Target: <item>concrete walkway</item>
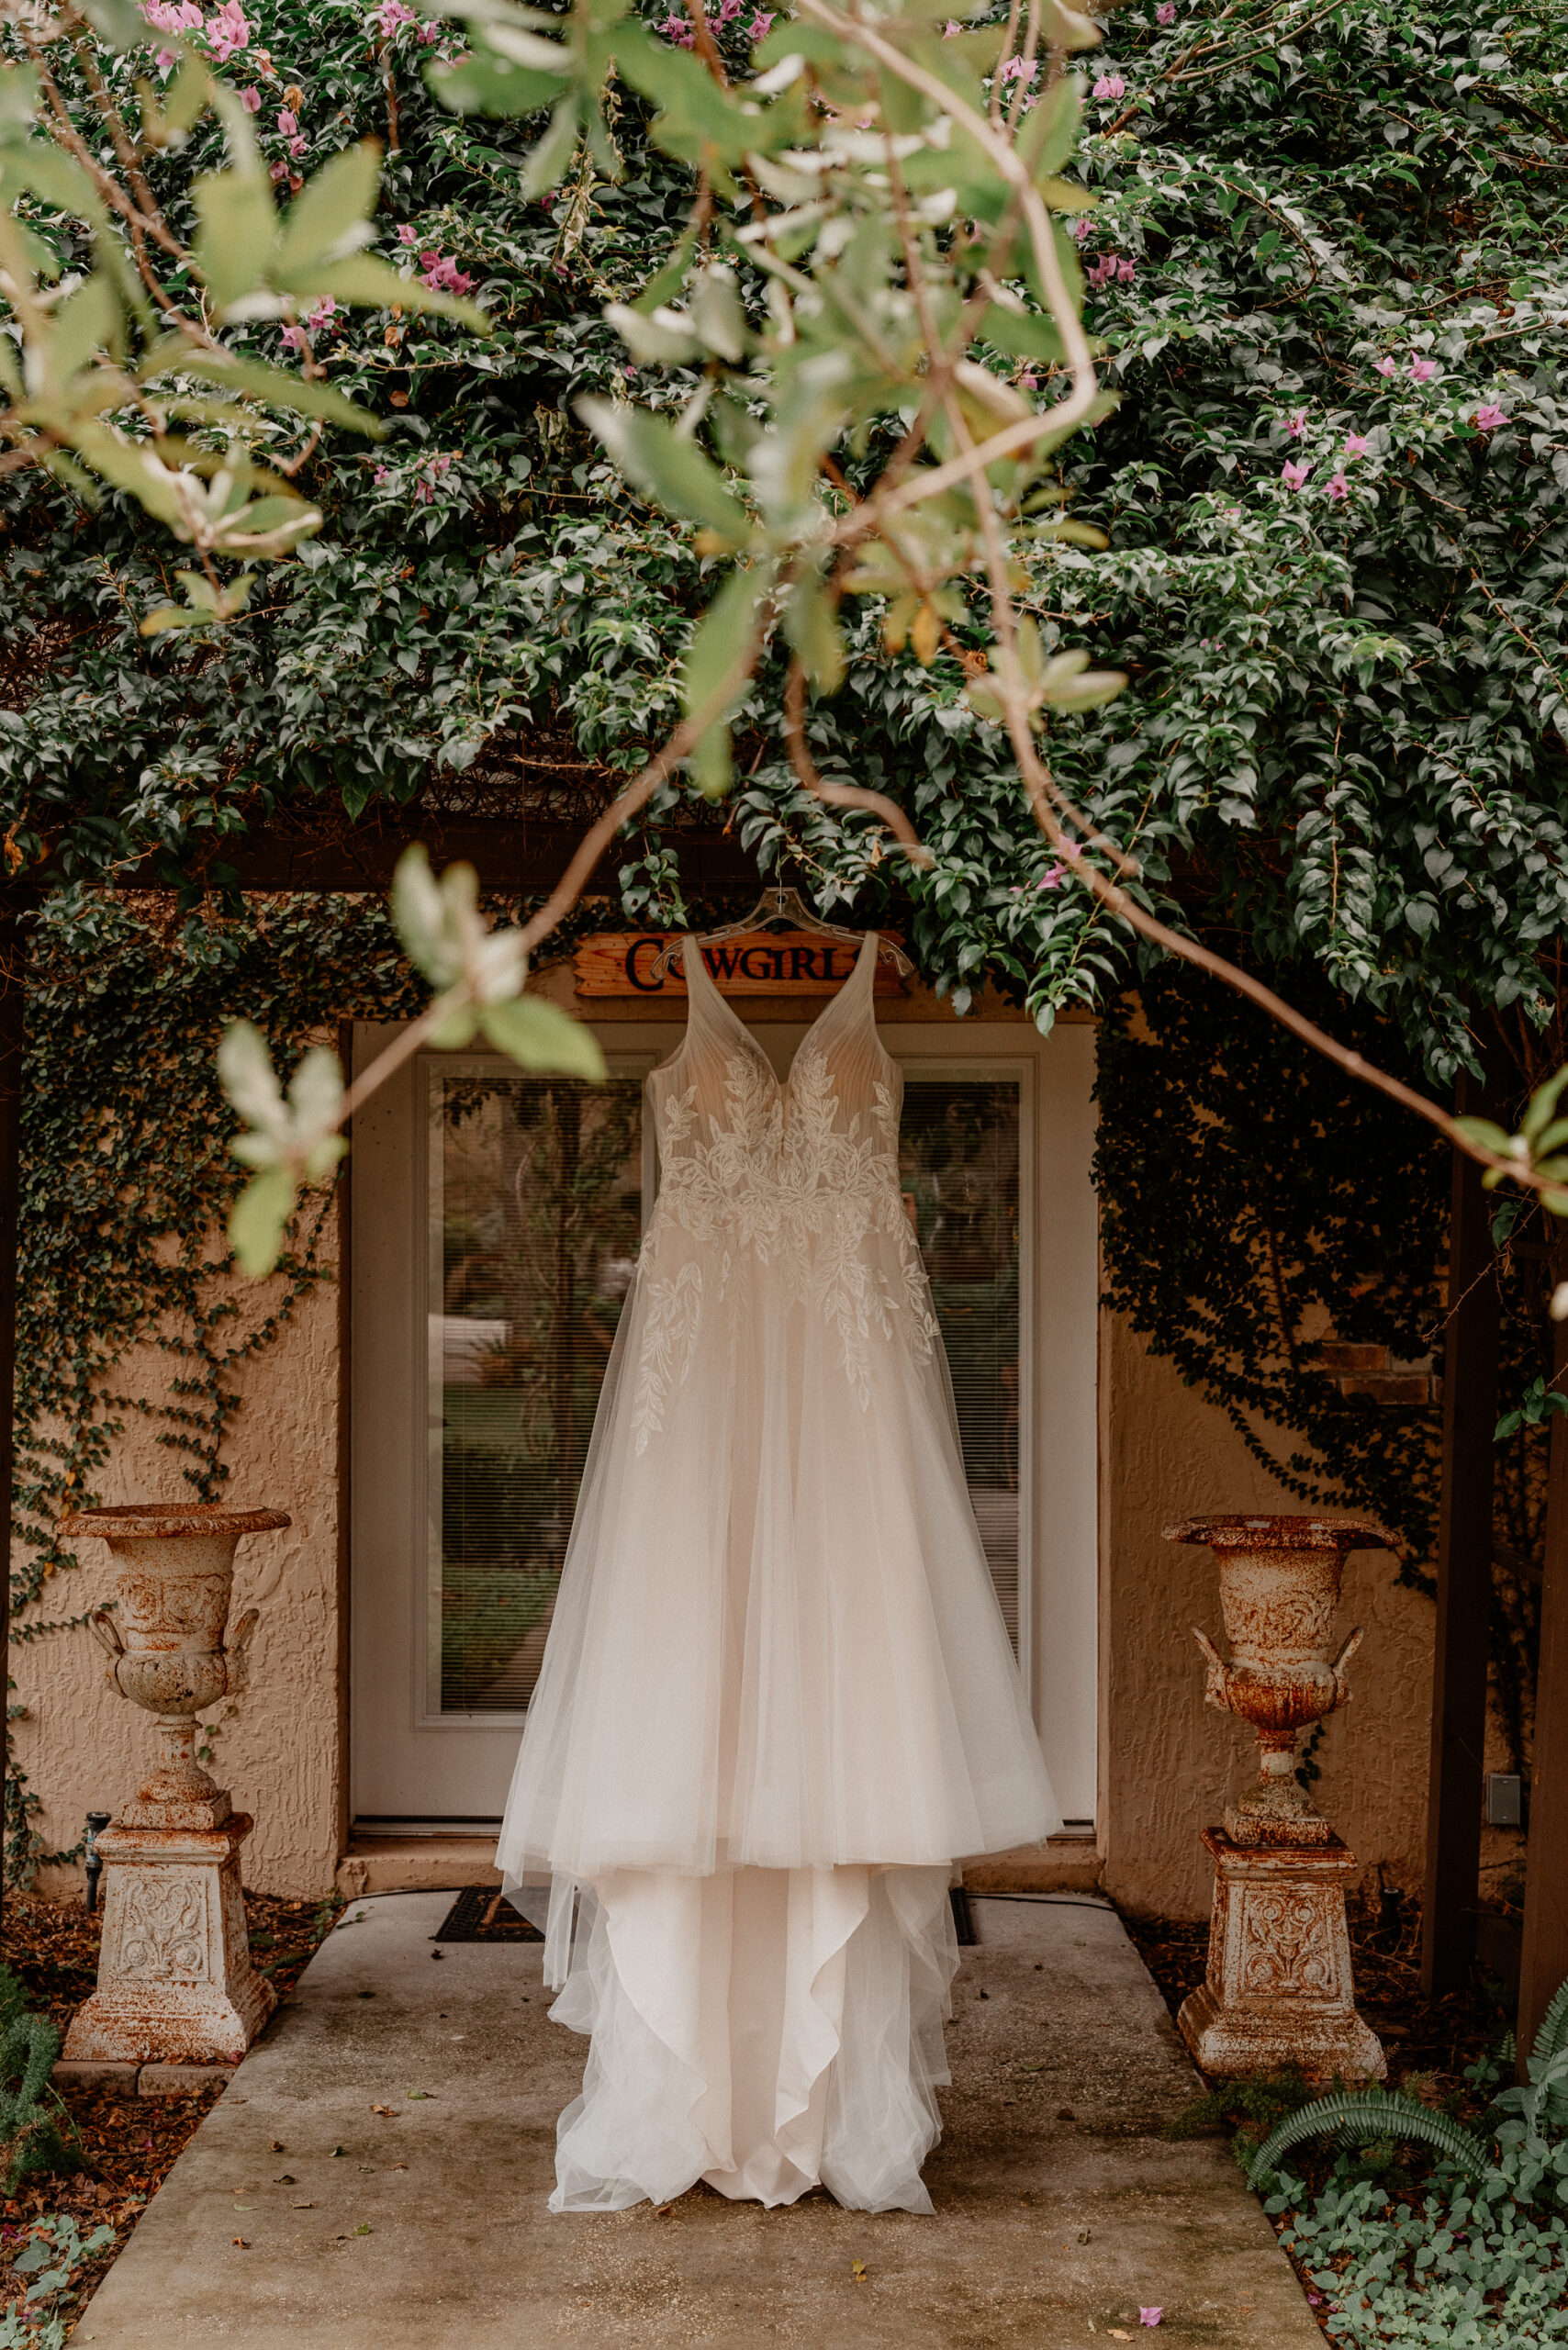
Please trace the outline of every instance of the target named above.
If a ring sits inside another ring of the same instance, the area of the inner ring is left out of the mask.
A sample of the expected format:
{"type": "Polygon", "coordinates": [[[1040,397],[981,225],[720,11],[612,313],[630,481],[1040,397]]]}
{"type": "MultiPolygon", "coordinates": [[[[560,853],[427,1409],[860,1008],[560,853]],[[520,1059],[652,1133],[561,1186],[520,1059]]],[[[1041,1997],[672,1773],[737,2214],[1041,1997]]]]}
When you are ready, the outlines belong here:
{"type": "Polygon", "coordinates": [[[925,2168],[936,2217],[846,2212],[822,2197],[771,2213],[697,2189],[666,2210],[555,2218],[547,2213],[556,2113],[577,2088],[585,2042],[547,2020],[539,1945],[432,1944],[450,1897],[426,1892],[354,1904],[195,2136],[83,2317],[73,2342],[106,2350],[481,2350],[571,2344],[577,2350],[761,2350],[761,2344],[820,2350],[1052,2350],[1115,2338],[1213,2344],[1215,2350],[1316,2350],[1321,2338],[1272,2232],[1217,2140],[1169,2143],[1157,2134],[1197,2087],[1161,2001],[1113,1910],[1081,1900],[976,1900],[980,1947],[966,1953],[957,1988],[944,2140],[925,2168]],[[1164,2310],[1159,2335],[1140,2331],[1140,2308],[1164,2310]]]}

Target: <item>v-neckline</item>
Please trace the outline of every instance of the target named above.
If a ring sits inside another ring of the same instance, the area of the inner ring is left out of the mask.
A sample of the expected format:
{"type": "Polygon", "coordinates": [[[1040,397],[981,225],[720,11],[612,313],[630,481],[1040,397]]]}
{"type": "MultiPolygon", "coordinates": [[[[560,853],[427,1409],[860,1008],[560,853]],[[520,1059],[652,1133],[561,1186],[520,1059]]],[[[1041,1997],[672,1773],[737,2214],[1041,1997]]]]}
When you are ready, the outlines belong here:
{"type": "Polygon", "coordinates": [[[781,1092],[788,1091],[799,1058],[820,1026],[858,979],[868,952],[875,948],[880,936],[877,931],[868,931],[864,936],[851,973],[809,1024],[790,1058],[788,1072],[779,1080],[768,1056],[729,1002],[709,970],[694,933],[684,934],[682,958],[688,983],[688,1022],[680,1053],[690,1041],[692,977],[686,955],[693,952],[713,998],[744,1041],[761,1058],[781,1092]]]}

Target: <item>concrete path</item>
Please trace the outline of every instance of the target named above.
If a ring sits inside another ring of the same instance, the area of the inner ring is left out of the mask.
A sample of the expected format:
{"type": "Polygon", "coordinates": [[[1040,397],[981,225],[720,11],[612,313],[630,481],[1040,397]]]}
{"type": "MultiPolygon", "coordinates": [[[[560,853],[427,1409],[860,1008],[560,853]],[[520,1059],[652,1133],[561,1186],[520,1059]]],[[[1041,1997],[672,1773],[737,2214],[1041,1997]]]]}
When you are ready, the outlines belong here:
{"type": "Polygon", "coordinates": [[[1115,2338],[1214,2345],[1214,2350],[1316,2350],[1321,2338],[1271,2230],[1220,2142],[1167,2143],[1157,2133],[1195,2091],[1195,2078],[1155,1988],[1111,1909],[1078,1899],[976,1900],[980,1942],[958,1976],[944,2140],[925,2168],[936,2217],[846,2212],[822,2197],[773,2213],[698,2188],[666,2210],[555,2218],[547,2213],[556,2113],[577,2088],[585,2042],[547,2020],[539,1945],[432,1944],[450,1897],[418,1893],[354,1904],[182,2155],[82,2319],[73,2343],[111,2350],[496,2350],[570,2344],[577,2350],[1058,2350],[1115,2338]],[[1140,2330],[1140,2308],[1164,2310],[1159,2335],[1140,2330]]]}

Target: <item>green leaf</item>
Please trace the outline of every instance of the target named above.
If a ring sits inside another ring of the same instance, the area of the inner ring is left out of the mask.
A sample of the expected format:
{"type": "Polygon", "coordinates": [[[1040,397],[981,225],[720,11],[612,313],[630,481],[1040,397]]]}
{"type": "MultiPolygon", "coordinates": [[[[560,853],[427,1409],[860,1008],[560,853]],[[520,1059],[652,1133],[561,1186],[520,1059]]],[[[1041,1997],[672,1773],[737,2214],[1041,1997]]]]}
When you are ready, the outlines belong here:
{"type": "Polygon", "coordinates": [[[396,305],[407,312],[436,313],[453,318],[483,333],[488,326],[484,312],[471,301],[427,285],[420,277],[405,278],[383,258],[360,252],[289,274],[287,290],[304,296],[330,296],[348,305],[388,309],[396,305]]]}
{"type": "MultiPolygon", "coordinates": [[[[375,438],[384,437],[387,428],[382,421],[331,386],[230,353],[195,352],[183,343],[157,366],[150,364],[140,371],[140,381],[149,384],[166,373],[181,373],[252,396],[286,411],[321,418],[375,438]]],[[[167,342],[151,356],[155,361],[169,348],[167,342]]]]}
{"type": "Polygon", "coordinates": [[[537,995],[525,994],[509,1002],[487,1006],[480,1013],[479,1024],[487,1040],[524,1068],[561,1072],[598,1083],[605,1081],[607,1072],[600,1046],[588,1029],[560,1007],[537,995]]]}
{"type": "MultiPolygon", "coordinates": [[[[1553,1118],[1559,1099],[1568,1082],[1568,1064],[1534,1091],[1522,1120],[1520,1131],[1534,1148],[1540,1136],[1553,1118]]],[[[1542,1150],[1535,1155],[1544,1155],[1542,1150]]]]}
{"type": "Polygon", "coordinates": [[[76,0],[80,10],[106,47],[121,54],[147,45],[149,33],[146,18],[127,0],[76,0]]]}
{"type": "Polygon", "coordinates": [[[1479,1117],[1465,1116],[1453,1120],[1455,1131],[1480,1148],[1495,1156],[1507,1158],[1513,1157],[1513,1136],[1495,1123],[1479,1117]]]}
{"type": "Polygon", "coordinates": [[[375,207],[380,180],[380,147],[375,140],[365,140],[333,156],[310,180],[283,218],[281,241],[272,272],[274,284],[290,287],[297,276],[316,271],[322,263],[358,251],[374,234],[369,217],[375,207]]]}
{"type": "Polygon", "coordinates": [[[527,117],[558,102],[567,83],[570,61],[563,53],[562,69],[543,71],[525,65],[478,41],[469,55],[453,64],[427,66],[424,80],[439,103],[459,113],[477,112],[498,117],[527,117]]]}
{"type": "Polygon", "coordinates": [[[1036,359],[1046,364],[1065,364],[1065,352],[1059,335],[1048,316],[1035,312],[1016,312],[994,303],[984,313],[979,330],[980,338],[1014,356],[1036,359]]]}
{"type": "Polygon", "coordinates": [[[743,507],[728,493],[715,466],[691,441],[679,437],[666,420],[640,408],[586,396],[577,402],[577,413],[601,441],[621,469],[636,487],[679,518],[704,523],[737,546],[750,535],[751,523],[743,507]]]}
{"type": "Polygon", "coordinates": [[[846,671],[843,639],[830,601],[817,575],[809,573],[796,581],[784,610],[784,633],[819,694],[831,695],[838,690],[846,671]]]}
{"type": "Polygon", "coordinates": [[[231,169],[198,177],[191,192],[199,224],[194,245],[196,258],[209,294],[224,316],[263,285],[277,241],[278,220],[265,174],[231,169]]]}
{"type": "Polygon", "coordinates": [[[577,146],[580,119],[579,103],[576,92],[570,92],[558,103],[548,130],[531,151],[522,174],[522,188],[525,196],[533,200],[552,190],[566,173],[577,146]]]}
{"type": "Polygon", "coordinates": [[[288,1166],[282,1165],[266,1168],[251,1179],[235,1203],[228,1222],[228,1237],[241,1270],[251,1278],[261,1278],[274,1270],[297,1196],[296,1178],[288,1166]]]}
{"type": "Polygon", "coordinates": [[[694,750],[693,766],[700,789],[710,798],[720,798],[730,785],[731,765],[728,714],[745,684],[746,655],[756,632],[759,604],[771,588],[776,572],[772,561],[761,561],[733,573],[700,622],[682,667],[682,707],[688,718],[705,709],[728,677],[734,677],[721,716],[709,723],[694,750]]]}

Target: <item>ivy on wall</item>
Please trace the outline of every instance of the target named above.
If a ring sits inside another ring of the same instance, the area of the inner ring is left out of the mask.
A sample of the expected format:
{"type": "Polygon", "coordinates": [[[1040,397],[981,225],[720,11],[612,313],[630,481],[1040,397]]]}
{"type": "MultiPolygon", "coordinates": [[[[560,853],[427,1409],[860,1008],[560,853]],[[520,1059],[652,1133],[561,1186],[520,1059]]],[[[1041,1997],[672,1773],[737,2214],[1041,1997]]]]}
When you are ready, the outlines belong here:
{"type": "MultiPolygon", "coordinates": [[[[1242,1001],[1178,966],[1149,973],[1100,1032],[1097,1159],[1108,1303],[1207,1401],[1224,1412],[1252,1456],[1303,1505],[1371,1513],[1400,1538],[1400,1581],[1430,1593],[1440,1479],[1442,1423],[1437,1400],[1388,1404],[1344,1389],[1319,1348],[1335,1341],[1384,1348],[1394,1364],[1442,1366],[1450,1165],[1447,1147],[1417,1120],[1362,1089],[1242,1001]]],[[[1536,1656],[1548,1422],[1518,1424],[1497,1449],[1491,1627],[1494,1690],[1513,1769],[1525,1767],[1536,1656]]],[[[1551,1259],[1535,1209],[1512,1225],[1495,1268],[1504,1308],[1500,1393],[1508,1400],[1551,1372],[1545,1301],[1551,1259]]],[[[1330,997],[1322,981],[1297,968],[1274,983],[1368,1058],[1409,1073],[1391,1024],[1330,997]]]]}
{"type": "MultiPolygon", "coordinates": [[[[215,1502],[230,1473],[222,1453],[239,1403],[238,1374],[285,1331],[301,1298],[327,1276],[319,1247],[330,1195],[311,1194],[274,1282],[259,1293],[235,1281],[221,1231],[242,1171],[228,1155],[234,1122],[217,1083],[213,1053],[226,1022],[243,1010],[288,1061],[311,1035],[346,1017],[401,1017],[423,1002],[379,902],[350,898],[249,899],[230,911],[181,920],[169,895],[129,901],[95,891],[49,901],[30,942],[19,1235],[15,1506],[11,1574],[12,1640],[28,1644],[84,1623],[53,1580],[76,1563],[58,1529],[69,1509],[95,1499],[117,1442],[135,1415],[151,1421],[167,1455],[169,1495],[215,1502]],[[117,1377],[132,1348],[146,1344],[167,1359],[165,1390],[131,1393],[117,1377]]],[[[34,1825],[40,1799],[13,1762],[6,1783],[5,1860],[7,1881],[25,1883],[40,1863],[71,1856],[46,1851],[34,1825]]]]}

